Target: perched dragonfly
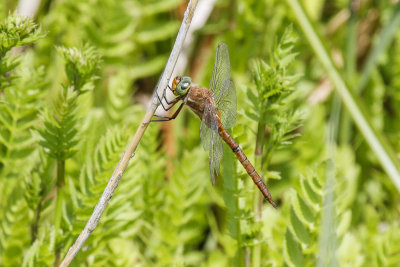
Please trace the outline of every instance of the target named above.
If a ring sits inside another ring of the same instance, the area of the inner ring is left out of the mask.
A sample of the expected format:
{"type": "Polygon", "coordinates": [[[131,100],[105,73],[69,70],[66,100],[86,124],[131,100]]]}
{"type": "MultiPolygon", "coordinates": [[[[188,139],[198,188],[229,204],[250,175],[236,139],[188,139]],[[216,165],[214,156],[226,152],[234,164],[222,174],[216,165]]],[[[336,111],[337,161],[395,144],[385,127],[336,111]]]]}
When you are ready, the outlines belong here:
{"type": "Polygon", "coordinates": [[[202,144],[204,149],[209,152],[209,163],[211,179],[213,184],[215,183],[215,175],[218,175],[223,153],[221,137],[232,150],[254,182],[267,200],[273,207],[277,207],[272,198],[269,191],[259,175],[238,144],[231,136],[226,129],[232,128],[236,121],[236,106],[237,104],[235,86],[233,82],[230,78],[230,64],[228,48],[226,44],[222,42],[218,45],[213,71],[208,89],[191,83],[191,77],[184,77],[178,76],[174,78],[171,89],[176,98],[170,101],[166,97],[165,90],[162,97],[158,96],[160,103],[165,111],[169,110],[177,103],[182,100],[181,105],[171,117],[155,115],[161,118],[153,121],[168,121],[176,118],[184,105],[189,106],[194,113],[202,120],[200,128],[200,135],[202,144]],[[163,101],[164,98],[168,106],[164,106],[163,101]]]}

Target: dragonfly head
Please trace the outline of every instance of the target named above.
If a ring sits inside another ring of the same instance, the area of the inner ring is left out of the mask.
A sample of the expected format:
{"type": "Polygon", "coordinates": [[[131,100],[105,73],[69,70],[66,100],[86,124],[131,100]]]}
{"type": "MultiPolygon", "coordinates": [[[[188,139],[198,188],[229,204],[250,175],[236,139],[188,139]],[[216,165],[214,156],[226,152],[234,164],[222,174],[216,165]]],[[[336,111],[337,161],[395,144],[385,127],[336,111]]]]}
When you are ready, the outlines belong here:
{"type": "Polygon", "coordinates": [[[191,84],[192,84],[191,79],[191,78],[186,76],[182,77],[180,76],[178,76],[174,78],[172,85],[172,90],[174,94],[174,95],[181,96],[186,94],[190,88],[191,84]]]}

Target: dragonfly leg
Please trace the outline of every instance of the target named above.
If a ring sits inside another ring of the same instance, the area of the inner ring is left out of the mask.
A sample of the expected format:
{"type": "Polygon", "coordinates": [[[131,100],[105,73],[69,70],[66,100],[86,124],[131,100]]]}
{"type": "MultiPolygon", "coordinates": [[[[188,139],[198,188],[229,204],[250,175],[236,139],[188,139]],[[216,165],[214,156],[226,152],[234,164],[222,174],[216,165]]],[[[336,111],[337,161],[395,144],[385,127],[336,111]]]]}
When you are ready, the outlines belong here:
{"type": "MultiPolygon", "coordinates": [[[[165,112],[166,111],[167,111],[173,107],[181,98],[180,96],[179,96],[175,98],[170,101],[169,102],[167,98],[164,90],[161,99],[160,96],[156,93],[158,99],[161,105],[165,112]],[[170,107],[165,107],[162,101],[162,99],[165,99],[165,101],[169,106],[170,107]]],[[[171,91],[171,89],[168,84],[168,87],[171,91]]]]}
{"type": "MultiPolygon", "coordinates": [[[[174,104],[174,101],[178,98],[182,98],[179,96],[175,98],[170,101],[168,101],[168,98],[167,100],[165,92],[164,90],[163,97],[168,105],[171,105],[173,102],[174,104]]],[[[171,87],[168,85],[168,88],[172,91],[171,87]]]]}
{"type": "MultiPolygon", "coordinates": [[[[152,120],[146,123],[143,124],[149,124],[151,122],[158,122],[169,121],[175,119],[178,115],[182,109],[184,104],[183,102],[171,117],[166,116],[154,115],[160,118],[162,119],[156,120],[152,120]]],[[[175,104],[177,101],[174,103],[175,104]]],[[[179,102],[179,99],[178,100],[179,102]]]]}
{"type": "Polygon", "coordinates": [[[162,101],[163,98],[165,98],[165,92],[164,90],[161,99],[160,96],[157,94],[159,93],[156,93],[158,100],[160,103],[162,107],[166,112],[167,110],[167,109],[164,105],[162,101]]]}

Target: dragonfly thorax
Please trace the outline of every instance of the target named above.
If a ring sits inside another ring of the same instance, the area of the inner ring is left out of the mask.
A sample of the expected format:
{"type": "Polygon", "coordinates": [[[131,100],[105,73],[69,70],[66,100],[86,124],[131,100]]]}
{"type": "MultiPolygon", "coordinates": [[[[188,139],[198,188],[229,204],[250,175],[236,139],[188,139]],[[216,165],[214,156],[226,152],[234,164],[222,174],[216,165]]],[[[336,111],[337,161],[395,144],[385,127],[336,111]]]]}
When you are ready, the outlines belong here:
{"type": "Polygon", "coordinates": [[[174,78],[172,85],[172,93],[173,91],[174,95],[181,96],[186,95],[188,91],[189,90],[192,83],[191,78],[187,76],[178,76],[174,78]]]}

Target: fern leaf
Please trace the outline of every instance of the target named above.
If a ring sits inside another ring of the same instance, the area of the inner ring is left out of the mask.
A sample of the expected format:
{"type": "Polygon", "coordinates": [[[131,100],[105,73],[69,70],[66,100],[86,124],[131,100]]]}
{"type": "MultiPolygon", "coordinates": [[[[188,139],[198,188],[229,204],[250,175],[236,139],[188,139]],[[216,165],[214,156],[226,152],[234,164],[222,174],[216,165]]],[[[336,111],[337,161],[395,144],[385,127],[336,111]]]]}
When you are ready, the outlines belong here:
{"type": "Polygon", "coordinates": [[[44,36],[39,26],[33,22],[33,20],[29,18],[16,15],[13,15],[6,18],[6,20],[2,23],[0,23],[0,59],[2,59],[7,52],[13,47],[31,44],[35,42],[44,36]]]}
{"type": "Polygon", "coordinates": [[[59,160],[64,160],[73,156],[76,151],[76,146],[78,142],[77,135],[77,105],[76,101],[78,96],[72,87],[63,89],[59,108],[55,108],[51,112],[48,108],[42,112],[41,117],[44,124],[42,127],[38,127],[37,130],[40,135],[40,143],[48,154],[52,157],[59,160]]]}
{"type": "MultiPolygon", "coordinates": [[[[79,180],[79,188],[71,178],[68,182],[69,191],[73,199],[72,203],[67,207],[67,211],[64,216],[64,222],[71,221],[70,227],[73,233],[78,234],[85,224],[104,189],[112,172],[126,145],[127,141],[127,136],[122,135],[118,129],[107,132],[105,136],[101,138],[93,157],[89,158],[87,163],[82,169],[79,180]]],[[[117,237],[128,233],[133,236],[138,230],[133,231],[126,230],[128,225],[135,229],[135,220],[139,219],[142,213],[140,210],[135,210],[131,202],[139,194],[141,181],[139,176],[132,171],[132,167],[128,167],[120,186],[115,197],[112,200],[98,227],[98,234],[92,242],[89,249],[78,257],[85,258],[87,254],[95,257],[91,259],[91,264],[99,264],[103,261],[102,256],[105,252],[108,256],[112,251],[109,247],[103,247],[98,245],[104,244],[104,240],[112,240],[117,237]]],[[[71,235],[66,237],[72,241],[76,236],[71,235]]]]}
{"type": "Polygon", "coordinates": [[[65,65],[66,73],[71,85],[79,92],[85,92],[91,88],[84,85],[91,81],[95,78],[94,73],[99,67],[100,57],[96,50],[92,47],[86,44],[81,50],[75,47],[69,48],[62,47],[58,47],[58,52],[62,54],[66,61],[65,65]]]}
{"type": "Polygon", "coordinates": [[[26,222],[30,220],[30,217],[27,205],[21,194],[18,194],[17,190],[14,190],[13,194],[10,195],[10,199],[6,203],[14,203],[2,210],[3,216],[1,216],[2,222],[0,229],[0,252],[1,250],[0,263],[3,266],[21,266],[23,256],[25,250],[29,244],[29,228],[26,222]]]}
{"type": "Polygon", "coordinates": [[[22,170],[29,172],[31,166],[27,160],[35,148],[36,141],[29,131],[32,130],[37,121],[37,107],[38,103],[43,97],[42,89],[44,85],[44,68],[38,68],[34,71],[28,66],[29,58],[23,59],[24,67],[19,68],[16,73],[17,77],[14,84],[5,89],[0,102],[0,147],[2,148],[0,154],[0,177],[12,177],[18,175],[23,175],[22,170]]]}
{"type": "Polygon", "coordinates": [[[46,266],[51,266],[54,262],[54,243],[51,241],[54,240],[54,230],[46,230],[47,231],[43,231],[39,237],[30,247],[25,254],[23,258],[22,267],[46,266]]]}
{"type": "Polygon", "coordinates": [[[130,89],[130,85],[132,81],[129,77],[129,74],[125,71],[121,70],[114,76],[110,78],[108,86],[109,90],[108,91],[108,95],[106,105],[106,109],[107,115],[111,121],[111,122],[116,123],[121,122],[126,115],[126,112],[130,103],[130,94],[132,94],[129,89],[130,89]]]}

